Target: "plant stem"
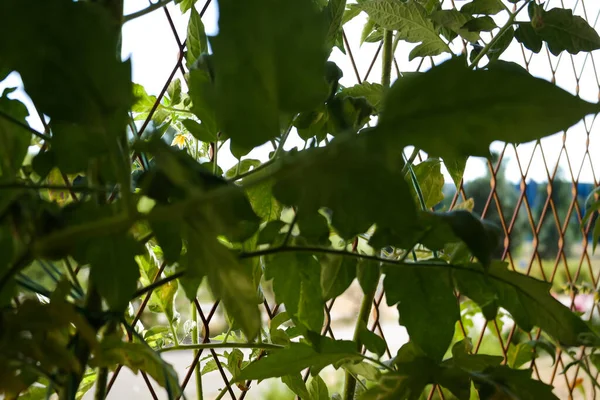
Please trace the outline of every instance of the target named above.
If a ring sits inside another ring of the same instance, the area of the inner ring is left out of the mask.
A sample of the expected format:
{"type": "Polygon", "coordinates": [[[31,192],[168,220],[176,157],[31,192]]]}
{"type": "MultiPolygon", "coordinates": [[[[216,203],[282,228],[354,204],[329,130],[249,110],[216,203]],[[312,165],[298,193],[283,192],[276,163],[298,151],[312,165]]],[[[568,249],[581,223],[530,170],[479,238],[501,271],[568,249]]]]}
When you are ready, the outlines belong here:
{"type": "MultiPolygon", "coordinates": [[[[354,331],[353,340],[356,344],[358,353],[362,353],[362,344],[360,340],[360,332],[367,323],[373,306],[373,302],[377,286],[364,295],[361,304],[354,331]]],[[[348,400],[353,400],[354,398],[357,380],[355,376],[346,370],[345,377],[345,383],[343,399],[348,400]]]]}
{"type": "Polygon", "coordinates": [[[187,345],[183,345],[175,346],[159,349],[158,352],[162,353],[171,351],[188,350],[219,349],[219,348],[232,349],[238,348],[241,349],[252,349],[275,350],[279,350],[284,348],[284,346],[274,344],[266,343],[247,343],[225,342],[220,342],[212,343],[203,343],[187,345]]]}
{"type": "Polygon", "coordinates": [[[39,138],[46,141],[51,142],[52,138],[49,136],[45,134],[41,133],[36,130],[32,128],[27,124],[22,122],[8,114],[3,111],[0,110],[0,117],[28,131],[39,138]]]}
{"type": "MultiPolygon", "coordinates": [[[[98,369],[96,385],[96,389],[94,397],[95,400],[105,400],[108,380],[108,367],[102,367],[98,369]]],[[[108,324],[105,331],[103,335],[105,337],[114,334],[118,326],[115,320],[111,320],[108,324]]]]}
{"type": "Polygon", "coordinates": [[[387,29],[384,33],[383,43],[382,64],[382,74],[381,83],[384,88],[389,88],[391,83],[391,74],[393,59],[393,52],[392,48],[393,42],[393,31],[387,29]]]}
{"type": "MultiPolygon", "coordinates": [[[[192,345],[199,345],[198,318],[198,313],[193,302],[192,301],[190,310],[192,315],[192,320],[194,324],[191,334],[192,334],[192,345]]],[[[197,395],[198,400],[203,400],[202,375],[201,376],[200,362],[197,362],[195,369],[195,376],[197,395]]],[[[198,354],[198,350],[194,350],[194,358],[196,358],[198,354]]]]}
{"type": "MultiPolygon", "coordinates": [[[[71,400],[75,399],[77,391],[84,373],[90,354],[90,348],[83,338],[77,333],[74,338],[74,354],[81,367],[81,371],[70,373],[68,376],[66,384],[60,394],[60,400],[71,400]]],[[[97,290],[93,281],[90,281],[86,300],[84,308],[91,314],[97,313],[102,311],[102,300],[97,290]]],[[[96,323],[92,323],[92,327],[96,332],[99,328],[96,323]]]]}
{"type": "MultiPolygon", "coordinates": [[[[367,323],[372,309],[372,305],[377,287],[376,285],[372,290],[364,294],[354,330],[353,340],[356,344],[358,353],[362,353],[362,344],[360,340],[360,332],[367,323]]],[[[381,83],[385,91],[391,86],[391,74],[393,59],[393,31],[385,29],[383,37],[382,71],[381,83]]],[[[345,374],[345,379],[343,400],[353,400],[355,396],[356,384],[357,380],[354,375],[347,371],[345,374]]],[[[356,254],[354,252],[350,254],[356,254]]]]}
{"type": "Polygon", "coordinates": [[[132,297],[132,301],[133,300],[161,286],[181,277],[184,275],[185,271],[178,271],[164,278],[156,281],[152,283],[147,286],[142,288],[135,292],[132,297]]]}
{"type": "Polygon", "coordinates": [[[153,4],[146,8],[136,12],[127,15],[123,17],[123,22],[128,22],[135,19],[143,16],[168,5],[171,1],[172,0],[161,0],[153,4]]]}
{"type": "Polygon", "coordinates": [[[524,7],[526,7],[531,0],[526,0],[525,3],[520,6],[515,13],[511,13],[506,23],[492,39],[477,55],[468,68],[475,69],[478,63],[482,59],[497,42],[503,35],[507,31],[511,28],[517,16],[524,7]]]}
{"type": "Polygon", "coordinates": [[[174,327],[172,320],[168,320],[169,328],[173,337],[173,340],[176,347],[179,346],[179,341],[177,336],[177,332],[175,328],[174,327]]]}

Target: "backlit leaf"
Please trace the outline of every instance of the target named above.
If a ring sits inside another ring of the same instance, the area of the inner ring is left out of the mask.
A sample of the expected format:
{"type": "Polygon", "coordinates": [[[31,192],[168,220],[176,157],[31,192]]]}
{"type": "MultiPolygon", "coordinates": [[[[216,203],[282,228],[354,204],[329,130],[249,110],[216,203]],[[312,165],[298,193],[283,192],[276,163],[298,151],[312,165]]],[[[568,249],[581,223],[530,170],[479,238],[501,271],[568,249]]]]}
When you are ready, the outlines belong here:
{"type": "Polygon", "coordinates": [[[548,44],[548,47],[552,54],[557,55],[563,51],[567,51],[571,54],[576,54],[582,51],[592,51],[600,48],[600,36],[596,30],[588,24],[586,20],[579,16],[574,16],[572,9],[554,8],[548,11],[544,11],[540,5],[535,5],[536,9],[536,13],[532,21],[532,25],[537,34],[548,44]]]}
{"type": "Polygon", "coordinates": [[[171,365],[163,361],[158,354],[145,344],[139,343],[123,342],[118,338],[110,335],[101,342],[101,350],[97,352],[94,358],[90,361],[90,365],[94,367],[104,367],[115,368],[119,365],[125,365],[133,372],[137,374],[140,370],[145,372],[149,375],[160,385],[176,395],[181,394],[181,389],[178,382],[177,374],[171,365]]]}
{"type": "Polygon", "coordinates": [[[122,235],[99,237],[86,244],[85,258],[91,265],[90,277],[96,283],[98,291],[107,302],[112,310],[121,311],[125,309],[137,287],[137,281],[140,276],[139,269],[134,257],[141,252],[140,245],[130,236],[122,235]]]}
{"type": "Polygon", "coordinates": [[[320,274],[320,265],[313,256],[304,254],[281,253],[276,255],[266,264],[265,279],[273,279],[273,289],[277,302],[285,304],[287,313],[296,321],[314,331],[320,332],[324,319],[323,307],[324,301],[321,295],[320,274]]]}
{"type": "Polygon", "coordinates": [[[461,12],[477,15],[481,14],[488,15],[494,15],[505,9],[502,3],[502,0],[474,0],[464,5],[461,9],[461,12]]]}
{"type": "Polygon", "coordinates": [[[250,149],[280,134],[279,111],[293,112],[308,111],[319,105],[327,96],[327,86],[325,82],[325,64],[327,56],[325,45],[327,30],[325,15],[318,11],[311,0],[272,3],[264,0],[256,0],[241,2],[233,0],[222,0],[219,4],[219,35],[210,40],[214,51],[215,79],[217,97],[216,101],[221,128],[237,146],[250,149]]]}
{"type": "Polygon", "coordinates": [[[321,284],[324,301],[338,296],[345,292],[353,281],[356,276],[357,263],[355,258],[338,256],[328,256],[321,260],[321,284]]]}
{"type": "Polygon", "coordinates": [[[464,58],[456,57],[422,74],[406,76],[397,80],[387,94],[377,130],[384,137],[381,143],[408,145],[412,144],[434,156],[463,157],[471,155],[487,156],[490,142],[497,140],[518,143],[534,140],[567,128],[588,114],[597,112],[600,108],[597,104],[588,103],[545,81],[522,73],[503,68],[491,68],[487,70],[471,70],[466,67],[464,58]]]}
{"type": "Polygon", "coordinates": [[[311,400],[330,400],[329,391],[326,384],[320,376],[316,374],[311,380],[309,384],[309,388],[308,388],[310,395],[311,400]]]}
{"type": "Polygon", "coordinates": [[[542,48],[542,38],[538,35],[533,27],[529,24],[520,24],[515,33],[515,37],[519,43],[523,44],[527,48],[535,53],[539,53],[542,48]]]}
{"type": "Polygon", "coordinates": [[[412,50],[409,56],[409,60],[419,57],[439,55],[444,52],[450,52],[448,45],[442,40],[436,31],[433,24],[428,18],[428,12],[417,0],[409,0],[405,2],[393,0],[369,0],[358,4],[378,25],[385,29],[396,30],[399,39],[404,40],[410,43],[420,43],[417,47],[412,50]]]}
{"type": "Polygon", "coordinates": [[[187,35],[186,46],[187,46],[186,63],[189,70],[191,66],[199,57],[203,53],[208,53],[208,46],[204,26],[200,16],[193,5],[190,12],[190,16],[187,29],[187,35]]]}
{"type": "Polygon", "coordinates": [[[340,93],[343,95],[354,97],[365,97],[371,106],[373,106],[375,110],[379,110],[380,105],[383,98],[383,86],[377,83],[361,82],[363,83],[342,89],[340,93]]]}
{"type": "Polygon", "coordinates": [[[443,189],[444,183],[444,178],[441,172],[441,163],[439,159],[431,158],[420,163],[413,167],[414,172],[416,176],[424,199],[425,205],[428,209],[432,208],[444,199],[443,189]]]}
{"type": "Polygon", "coordinates": [[[459,309],[450,277],[449,269],[445,274],[441,269],[435,272],[427,268],[406,268],[389,266],[385,268],[384,287],[388,306],[398,303],[400,322],[407,330],[412,342],[418,346],[431,358],[440,361],[448,348],[454,334],[455,324],[460,317],[459,309]],[[436,325],[436,329],[430,328],[436,325]]]}
{"type": "MultiPolygon", "coordinates": [[[[288,164],[277,175],[273,193],[283,204],[290,206],[295,205],[306,212],[326,207],[333,211],[331,224],[343,238],[349,239],[360,233],[366,232],[375,222],[379,228],[389,228],[391,232],[416,218],[416,208],[409,188],[401,173],[402,161],[398,154],[389,149],[384,148],[373,139],[378,139],[370,132],[365,132],[355,137],[344,137],[334,141],[328,147],[309,149],[287,159],[288,164]],[[381,202],[382,198],[394,198],[393,202],[381,202]],[[310,186],[311,190],[304,190],[310,186]]],[[[385,241],[393,240],[388,237],[385,241]]]]}
{"type": "MultiPolygon", "coordinates": [[[[478,264],[472,264],[460,273],[471,273],[473,278],[479,277],[479,283],[484,289],[486,293],[492,290],[496,293],[498,305],[510,312],[515,321],[523,330],[528,331],[537,326],[566,346],[576,346],[584,343],[597,342],[598,338],[579,317],[549,294],[550,284],[516,272],[508,270],[504,262],[493,262],[486,273],[478,264]]],[[[464,294],[470,296],[469,292],[464,294]]]]}
{"type": "MultiPolygon", "coordinates": [[[[0,175],[11,180],[20,168],[27,153],[28,148],[31,141],[31,132],[1,116],[0,117],[0,175]]],[[[6,88],[0,96],[0,111],[16,120],[24,125],[28,125],[25,119],[29,114],[25,105],[17,100],[11,99],[7,96],[12,90],[6,88]]]]}
{"type": "Polygon", "coordinates": [[[333,364],[338,366],[347,361],[357,361],[361,359],[360,354],[355,351],[355,344],[350,341],[337,341],[327,338],[323,338],[322,344],[321,348],[317,351],[307,344],[293,342],[286,348],[272,352],[265,357],[251,363],[243,369],[237,381],[264,379],[272,377],[279,377],[300,372],[306,368],[311,368],[311,373],[314,377],[323,368],[328,365],[333,364]]]}

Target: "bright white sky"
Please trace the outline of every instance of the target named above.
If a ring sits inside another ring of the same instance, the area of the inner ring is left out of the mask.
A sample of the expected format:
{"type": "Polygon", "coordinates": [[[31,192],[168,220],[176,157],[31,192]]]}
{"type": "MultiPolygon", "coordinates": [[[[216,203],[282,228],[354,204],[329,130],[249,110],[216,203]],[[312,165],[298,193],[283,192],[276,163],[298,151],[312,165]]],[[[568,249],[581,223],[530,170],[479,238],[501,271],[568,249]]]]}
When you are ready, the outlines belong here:
{"type": "MultiPolygon", "coordinates": [[[[566,140],[567,152],[562,151],[562,134],[555,135],[542,141],[541,147],[531,143],[518,146],[517,150],[521,165],[516,161],[514,148],[510,146],[506,153],[507,160],[506,167],[507,179],[518,183],[521,178],[521,170],[528,180],[544,181],[548,179],[544,161],[552,168],[558,163],[566,179],[578,178],[580,182],[593,182],[592,164],[597,177],[600,177],[600,127],[593,123],[594,117],[589,115],[584,122],[569,129],[566,140]],[[586,129],[591,132],[589,147],[592,157],[586,156],[586,129]],[[528,172],[526,172],[532,153],[534,153],[528,172]]],[[[178,48],[163,10],[159,10],[125,24],[123,31],[123,56],[132,58],[134,82],[142,84],[150,94],[157,95],[174,67],[178,54],[178,48]]],[[[551,64],[556,71],[556,84],[575,94],[579,75],[579,94],[583,99],[594,102],[599,101],[600,87],[595,70],[600,61],[598,50],[591,55],[583,53],[574,56],[564,53],[559,57],[554,57],[542,49],[541,53],[533,56],[529,69],[534,75],[550,80],[552,76],[551,64]]],[[[360,34],[367,17],[362,14],[344,26],[359,73],[363,79],[377,49],[377,45],[366,43],[359,47],[360,34]]],[[[594,25],[600,14],[600,1],[584,2],[577,0],[565,0],[565,7],[574,8],[575,14],[585,16],[594,25]]],[[[357,79],[348,57],[335,48],[330,57],[345,72],[340,84],[347,86],[356,85],[357,79]]],[[[407,56],[413,45],[401,43],[395,53],[400,71],[415,71],[420,60],[408,61],[407,56]]],[[[189,11],[182,16],[178,6],[171,3],[168,8],[180,38],[185,38],[189,11]]],[[[218,15],[217,2],[213,1],[203,18],[207,34],[212,36],[218,32],[218,15]]],[[[487,168],[483,159],[470,158],[464,178],[469,181],[483,175],[487,168]]],[[[42,130],[41,123],[34,112],[30,101],[23,91],[16,91],[13,96],[25,102],[30,110],[29,122],[34,128],[42,130]]],[[[501,58],[523,64],[524,58],[520,45],[514,42],[501,58]]],[[[125,15],[148,7],[149,0],[125,0],[125,15]]],[[[224,146],[219,155],[219,163],[224,170],[236,164],[236,160],[224,146]]],[[[6,81],[0,82],[0,93],[5,87],[22,86],[18,74],[12,73],[6,81]]],[[[268,145],[255,150],[246,157],[265,159],[272,148],[268,145]]],[[[367,80],[371,82],[379,82],[381,71],[379,59],[375,64],[367,80]]],[[[296,136],[287,140],[286,149],[303,146],[304,142],[296,136]]],[[[561,7],[560,0],[549,0],[548,8],[561,7]]],[[[505,21],[507,13],[502,13],[496,17],[499,26],[505,21]]],[[[503,143],[494,143],[491,150],[502,150],[503,143]]],[[[196,5],[199,12],[205,1],[199,0],[196,5]]],[[[452,49],[458,54],[461,50],[456,42],[452,49]]],[[[434,57],[435,64],[449,56],[434,57]]],[[[519,20],[528,20],[525,10],[519,20]]],[[[530,59],[531,52],[525,50],[526,58],[530,59]]],[[[465,3],[457,1],[459,7],[465,3]]],[[[176,77],[182,78],[178,70],[176,77]]],[[[486,43],[490,39],[484,36],[486,43]]],[[[447,174],[447,181],[452,182],[447,174]]]]}

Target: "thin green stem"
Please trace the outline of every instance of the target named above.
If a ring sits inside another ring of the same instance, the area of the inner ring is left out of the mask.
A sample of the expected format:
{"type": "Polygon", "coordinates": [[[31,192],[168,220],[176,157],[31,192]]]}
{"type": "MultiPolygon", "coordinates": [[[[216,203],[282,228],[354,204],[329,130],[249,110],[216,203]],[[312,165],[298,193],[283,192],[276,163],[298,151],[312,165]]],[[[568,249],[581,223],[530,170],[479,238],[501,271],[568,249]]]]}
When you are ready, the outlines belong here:
{"type": "Polygon", "coordinates": [[[161,109],[174,112],[190,114],[194,115],[192,111],[184,109],[182,109],[174,107],[165,106],[161,105],[161,109]]]}
{"type": "Polygon", "coordinates": [[[180,270],[162,279],[156,281],[136,291],[132,297],[132,301],[133,300],[149,292],[170,282],[183,276],[185,272],[180,270]]]}
{"type": "Polygon", "coordinates": [[[0,117],[7,120],[15,125],[20,127],[28,131],[39,138],[50,142],[52,139],[51,137],[45,134],[41,133],[36,130],[32,128],[27,124],[22,122],[8,114],[3,111],[0,110],[0,117]]]}
{"type": "Polygon", "coordinates": [[[80,283],[76,273],[68,259],[64,259],[64,263],[67,271],[76,289],[82,293],[83,293],[83,289],[80,283]]]}
{"type": "MultiPolygon", "coordinates": [[[[190,306],[190,311],[192,315],[192,320],[194,324],[191,332],[192,338],[192,345],[199,345],[198,318],[198,313],[196,309],[195,304],[192,302],[190,306]]],[[[201,375],[200,363],[198,362],[195,368],[195,377],[197,396],[198,400],[203,400],[202,373],[201,375]]],[[[198,357],[198,350],[194,350],[194,358],[198,357]]]]}
{"type": "Polygon", "coordinates": [[[218,174],[218,153],[219,149],[218,140],[214,143],[213,150],[213,161],[212,159],[213,165],[213,174],[216,175],[218,174]]]}
{"type": "Polygon", "coordinates": [[[382,76],[381,83],[384,88],[389,88],[391,83],[391,74],[393,59],[393,31],[387,29],[384,33],[383,43],[382,62],[382,76]]]}
{"type": "Polygon", "coordinates": [[[490,50],[507,31],[511,28],[514,23],[517,16],[520,12],[522,10],[528,5],[531,0],[526,0],[514,13],[510,13],[510,15],[506,23],[492,39],[477,55],[470,65],[469,68],[473,69],[477,67],[478,63],[490,50]]]}
{"type": "Polygon", "coordinates": [[[234,348],[243,349],[252,349],[275,350],[279,350],[284,348],[284,346],[274,344],[266,343],[247,343],[225,342],[218,342],[214,343],[203,343],[187,345],[183,345],[175,346],[159,349],[158,352],[161,353],[173,351],[186,350],[193,350],[216,349],[236,349],[234,348]]]}
{"type": "MultiPolygon", "coordinates": [[[[360,332],[367,325],[370,314],[372,310],[375,294],[377,287],[364,294],[361,304],[354,330],[353,340],[356,344],[358,353],[362,353],[362,343],[360,339],[360,332]]],[[[345,383],[343,399],[348,400],[353,400],[354,398],[356,387],[356,377],[346,370],[345,377],[345,383]]]]}
{"type": "MultiPolygon", "coordinates": [[[[354,330],[353,340],[356,344],[358,353],[362,353],[362,344],[360,338],[361,330],[367,325],[372,308],[377,285],[369,291],[364,294],[361,304],[354,330]]],[[[382,74],[381,83],[385,91],[391,86],[391,74],[393,59],[393,31],[385,29],[383,37],[382,70],[382,74]]],[[[345,377],[343,400],[353,400],[355,396],[357,378],[346,370],[345,377]]],[[[357,254],[354,250],[351,254],[357,254]]],[[[288,243],[284,242],[284,246],[288,243]]]]}
{"type": "Polygon", "coordinates": [[[71,191],[77,193],[85,193],[104,192],[114,189],[109,187],[103,188],[73,185],[75,186],[60,185],[44,184],[31,184],[24,182],[5,182],[0,184],[0,190],[5,189],[16,189],[39,190],[50,190],[71,191]]]}
{"type": "Polygon", "coordinates": [[[168,5],[172,0],[161,0],[156,3],[153,4],[146,8],[136,12],[127,15],[123,17],[123,22],[128,22],[135,19],[143,16],[168,5]]]}
{"type": "Polygon", "coordinates": [[[177,336],[177,332],[175,328],[174,327],[172,320],[169,319],[168,324],[169,324],[169,328],[173,337],[174,344],[176,347],[179,346],[179,341],[177,336]]]}

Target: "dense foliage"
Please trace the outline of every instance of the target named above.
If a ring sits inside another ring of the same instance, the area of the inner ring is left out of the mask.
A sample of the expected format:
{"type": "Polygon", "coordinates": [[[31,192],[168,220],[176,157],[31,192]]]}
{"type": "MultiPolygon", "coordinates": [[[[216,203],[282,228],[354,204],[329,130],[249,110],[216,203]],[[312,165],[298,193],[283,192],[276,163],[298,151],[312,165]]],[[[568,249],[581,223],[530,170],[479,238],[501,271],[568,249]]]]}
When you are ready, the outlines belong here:
{"type": "Polygon", "coordinates": [[[495,320],[500,307],[510,313],[523,332],[538,327],[560,348],[600,345],[594,329],[549,294],[549,284],[518,273],[493,258],[501,235],[495,225],[483,222],[467,208],[442,212],[431,211],[443,198],[442,162],[459,184],[468,156],[487,156],[493,140],[519,143],[535,140],[567,128],[600,109],[499,58],[514,38],[536,53],[546,44],[553,54],[600,49],[600,36],[582,19],[566,9],[549,9],[530,0],[474,0],[457,9],[441,9],[437,0],[362,0],[346,5],[345,0],[219,0],[219,35],[207,38],[193,0],[179,0],[182,11],[191,10],[184,57],[186,85],[174,80],[160,99],[131,82],[130,63],[118,57],[121,25],[133,16],[122,16],[121,1],[5,0],[0,3],[0,80],[16,70],[37,110],[48,122],[43,133],[29,127],[26,107],[5,90],[0,101],[0,392],[7,397],[41,398],[56,391],[62,399],[80,398],[96,381],[96,398],[104,397],[108,370],[120,364],[145,372],[165,388],[171,399],[181,394],[176,373],[157,352],[177,343],[177,334],[138,329],[128,306],[151,291],[151,306],[175,324],[174,296],[180,284],[191,302],[204,281],[224,306],[235,341],[200,343],[196,326],[191,349],[231,347],[228,366],[235,382],[279,377],[304,400],[331,398],[318,373],[328,364],[347,371],[344,399],[417,399],[428,384],[438,384],[460,399],[480,398],[553,399],[552,388],[530,378],[530,372],[494,356],[473,353],[469,339],[455,341],[455,325],[461,317],[457,292],[477,303],[486,319],[495,320]],[[382,42],[382,82],[341,87],[341,70],[327,59],[334,45],[343,50],[341,26],[362,12],[369,16],[364,39],[382,42]],[[381,278],[388,305],[396,305],[411,340],[391,359],[384,357],[386,342],[365,328],[376,287],[381,278]],[[323,337],[324,302],[344,293],[356,278],[365,294],[353,341],[323,337]],[[415,44],[408,59],[448,54],[453,57],[423,73],[404,74],[390,86],[393,51],[400,40],[415,44]],[[276,301],[286,308],[264,329],[259,312],[265,282],[271,282],[276,301]],[[226,173],[218,167],[218,150],[226,141],[240,162],[226,173]],[[41,264],[57,281],[50,289],[28,278],[26,271],[41,264]],[[275,148],[265,163],[244,156],[269,141],[275,148]],[[303,150],[285,151],[283,146],[293,130],[308,143],[303,150]],[[417,164],[402,153],[408,145],[426,152],[431,158],[417,164]],[[453,55],[449,43],[457,37],[469,42],[469,54],[453,55]],[[482,47],[480,32],[495,30],[495,37],[482,47]],[[507,23],[498,28],[491,15],[506,13],[507,23]],[[308,368],[313,377],[307,388],[299,373],[308,368]],[[31,161],[26,155],[31,144],[41,149],[31,161]],[[238,348],[254,349],[248,359],[238,348]]]}

